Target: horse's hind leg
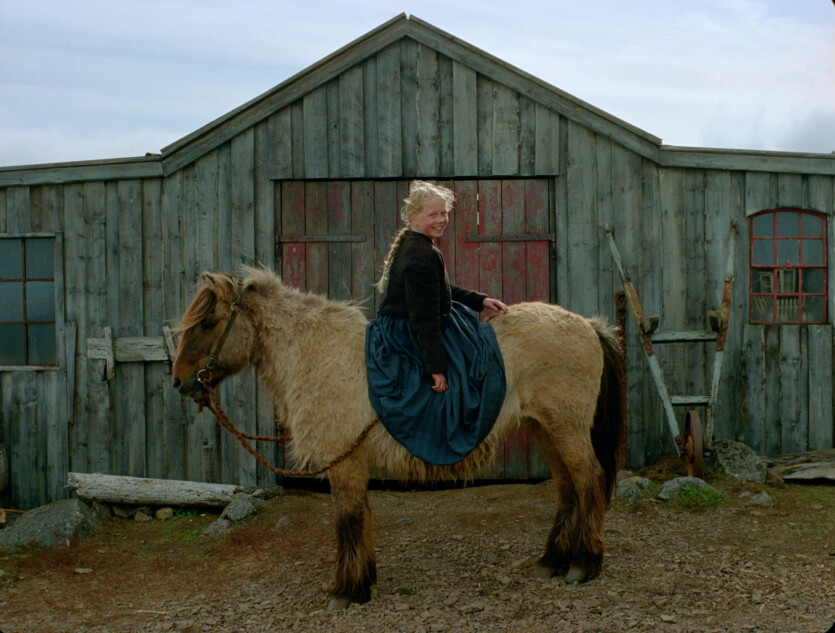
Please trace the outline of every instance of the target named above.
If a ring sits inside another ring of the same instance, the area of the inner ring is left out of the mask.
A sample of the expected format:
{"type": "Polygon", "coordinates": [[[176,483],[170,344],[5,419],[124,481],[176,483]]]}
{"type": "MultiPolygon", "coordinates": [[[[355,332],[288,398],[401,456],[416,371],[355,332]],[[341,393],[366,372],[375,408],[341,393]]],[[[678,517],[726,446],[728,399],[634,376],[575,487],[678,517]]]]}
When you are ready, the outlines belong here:
{"type": "MultiPolygon", "coordinates": [[[[554,569],[556,574],[564,570],[566,558],[570,560],[568,572],[565,577],[567,583],[585,582],[598,576],[602,565],[604,548],[603,527],[606,508],[605,481],[602,469],[597,460],[589,437],[569,432],[556,432],[551,428],[552,434],[547,434],[543,429],[539,433],[540,445],[552,471],[560,504],[545,555],[540,564],[554,569]]],[[[571,428],[564,425],[561,429],[571,428]]]]}
{"type": "Polygon", "coordinates": [[[539,445],[551,473],[557,499],[557,509],[553,525],[548,536],[544,555],[539,559],[535,571],[536,576],[544,578],[565,574],[570,566],[574,544],[571,537],[575,532],[575,524],[577,520],[577,498],[572,481],[550,437],[538,423],[533,426],[539,445]]]}
{"type": "Polygon", "coordinates": [[[371,596],[371,585],[376,582],[376,564],[373,539],[373,523],[367,495],[368,474],[365,468],[349,459],[333,469],[330,474],[331,490],[336,512],[337,552],[336,575],[329,606],[332,610],[347,608],[351,602],[364,603],[369,601],[371,596]]]}

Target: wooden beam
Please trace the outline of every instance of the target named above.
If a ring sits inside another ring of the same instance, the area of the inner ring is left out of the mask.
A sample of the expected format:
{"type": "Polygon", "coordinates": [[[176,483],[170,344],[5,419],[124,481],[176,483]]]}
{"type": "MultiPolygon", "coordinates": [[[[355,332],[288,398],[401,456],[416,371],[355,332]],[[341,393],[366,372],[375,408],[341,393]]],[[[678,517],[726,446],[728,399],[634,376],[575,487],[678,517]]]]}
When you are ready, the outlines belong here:
{"type": "Polygon", "coordinates": [[[124,337],[112,339],[110,333],[110,327],[105,327],[105,338],[87,338],[87,357],[91,359],[105,360],[109,363],[116,362],[130,362],[169,361],[169,356],[164,337],[124,337]]]}
{"type": "Polygon", "coordinates": [[[233,485],[186,481],[143,478],[102,474],[90,474],[69,472],[67,479],[67,486],[75,491],[78,496],[83,499],[108,503],[120,503],[134,505],[167,506],[201,506],[222,507],[231,502],[235,494],[243,491],[242,487],[233,485]]]}

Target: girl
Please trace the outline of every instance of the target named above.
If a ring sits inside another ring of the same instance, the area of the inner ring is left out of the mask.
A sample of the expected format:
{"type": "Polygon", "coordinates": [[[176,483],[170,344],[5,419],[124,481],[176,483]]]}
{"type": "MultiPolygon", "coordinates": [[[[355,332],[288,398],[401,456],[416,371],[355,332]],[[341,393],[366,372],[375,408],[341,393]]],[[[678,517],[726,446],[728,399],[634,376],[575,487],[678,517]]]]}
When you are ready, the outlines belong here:
{"type": "Polygon", "coordinates": [[[478,321],[472,310],[489,309],[506,312],[508,307],[497,299],[449,284],[442,254],[436,243],[446,229],[455,194],[444,187],[417,180],[412,182],[401,212],[405,225],[392,241],[377,288],[385,293],[376,319],[369,324],[366,339],[366,357],[371,401],[380,419],[392,435],[415,455],[433,464],[450,464],[461,460],[487,435],[501,407],[505,389],[503,365],[492,328],[478,321]]]}

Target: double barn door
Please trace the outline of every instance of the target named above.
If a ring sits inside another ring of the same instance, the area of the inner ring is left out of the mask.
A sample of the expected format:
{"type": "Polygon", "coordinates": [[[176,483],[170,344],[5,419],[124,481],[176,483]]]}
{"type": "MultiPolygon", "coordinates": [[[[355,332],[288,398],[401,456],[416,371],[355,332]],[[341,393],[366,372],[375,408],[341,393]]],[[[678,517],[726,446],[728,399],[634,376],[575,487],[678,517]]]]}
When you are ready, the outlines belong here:
{"type": "MultiPolygon", "coordinates": [[[[403,180],[370,181],[282,181],[276,183],[276,203],[280,218],[276,247],[282,279],[289,285],[336,299],[353,299],[361,304],[370,319],[375,314],[380,298],[374,288],[392,237],[402,225],[400,208],[410,182],[403,180]]],[[[549,180],[545,179],[437,180],[456,192],[456,203],[447,229],[440,242],[451,283],[480,291],[509,303],[552,299],[551,275],[552,245],[549,180]]],[[[503,446],[503,454],[494,466],[479,475],[485,479],[531,479],[547,477],[549,473],[529,432],[525,430],[512,435],[503,446]]]]}

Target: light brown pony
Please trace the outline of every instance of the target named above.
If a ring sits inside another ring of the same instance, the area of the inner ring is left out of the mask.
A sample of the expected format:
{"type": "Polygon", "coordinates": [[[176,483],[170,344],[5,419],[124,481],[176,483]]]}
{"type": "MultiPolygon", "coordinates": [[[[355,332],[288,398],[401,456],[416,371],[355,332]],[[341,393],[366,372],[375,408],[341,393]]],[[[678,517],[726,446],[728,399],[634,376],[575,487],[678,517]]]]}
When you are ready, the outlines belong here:
{"type": "MultiPolygon", "coordinates": [[[[557,496],[556,518],[534,573],[540,576],[565,575],[566,582],[575,583],[593,579],[600,571],[604,550],[603,523],[617,468],[615,455],[622,429],[620,396],[619,347],[611,329],[598,319],[587,319],[555,305],[522,302],[491,319],[503,357],[508,389],[498,420],[487,438],[465,460],[451,466],[434,466],[417,459],[389,435],[382,424],[376,424],[357,450],[327,472],[336,512],[337,566],[330,608],[342,608],[369,600],[376,573],[371,514],[367,497],[369,470],[399,479],[423,482],[445,478],[470,478],[493,458],[497,446],[508,433],[523,424],[531,425],[552,474],[557,496]]],[[[212,371],[211,386],[254,363],[293,437],[293,449],[300,466],[314,468],[328,463],[347,449],[376,417],[367,394],[364,348],[366,318],[356,306],[287,288],[270,270],[247,268],[243,279],[228,274],[204,273],[195,296],[178,324],[181,336],[173,369],[173,384],[182,394],[202,403],[206,396],[196,376],[211,357],[230,317],[232,304],[238,300],[241,307],[212,371]]]]}

